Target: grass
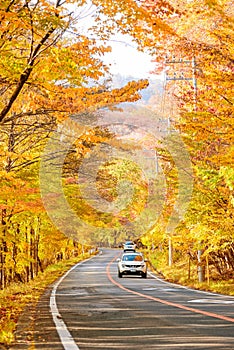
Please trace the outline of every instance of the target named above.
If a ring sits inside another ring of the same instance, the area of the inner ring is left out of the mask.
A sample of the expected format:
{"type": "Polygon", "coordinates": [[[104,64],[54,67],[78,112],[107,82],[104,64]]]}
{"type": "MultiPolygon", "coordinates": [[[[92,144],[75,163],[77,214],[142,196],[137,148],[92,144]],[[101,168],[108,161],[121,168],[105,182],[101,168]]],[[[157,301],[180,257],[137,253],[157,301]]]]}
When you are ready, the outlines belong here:
{"type": "Polygon", "coordinates": [[[169,267],[166,259],[163,253],[161,257],[157,251],[157,258],[153,255],[148,257],[152,268],[164,278],[168,281],[174,283],[180,284],[195,289],[217,293],[227,295],[234,296],[234,279],[224,280],[220,276],[218,277],[211,269],[210,273],[209,282],[207,279],[203,282],[198,282],[197,266],[194,264],[190,266],[190,276],[188,269],[188,263],[185,261],[181,261],[180,263],[176,263],[169,267]]]}
{"type": "Polygon", "coordinates": [[[15,340],[14,333],[17,326],[17,322],[20,315],[23,311],[27,304],[31,303],[35,305],[47,286],[48,286],[65,273],[70,267],[83,260],[89,257],[89,254],[84,254],[84,255],[68,260],[60,262],[56,264],[48,266],[44,272],[39,274],[36,278],[28,283],[16,283],[1,291],[0,292],[0,344],[7,346],[11,344],[15,340]]]}

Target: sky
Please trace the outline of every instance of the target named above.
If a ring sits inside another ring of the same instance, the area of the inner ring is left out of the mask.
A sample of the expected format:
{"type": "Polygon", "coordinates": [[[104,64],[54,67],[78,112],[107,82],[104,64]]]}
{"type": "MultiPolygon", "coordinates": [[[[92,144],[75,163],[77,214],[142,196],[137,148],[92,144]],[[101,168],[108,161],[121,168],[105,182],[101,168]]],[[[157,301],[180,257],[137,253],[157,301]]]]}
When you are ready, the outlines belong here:
{"type": "MultiPolygon", "coordinates": [[[[150,72],[155,68],[155,63],[151,63],[152,57],[146,53],[140,52],[137,50],[137,46],[131,39],[130,35],[124,35],[120,33],[116,33],[112,38],[112,40],[107,42],[108,45],[112,46],[112,52],[105,54],[104,61],[106,64],[110,65],[110,72],[113,74],[120,74],[126,76],[132,76],[138,78],[150,78],[150,72]]],[[[79,8],[81,14],[80,21],[80,28],[83,33],[87,35],[87,29],[94,24],[93,20],[92,15],[95,11],[95,6],[90,6],[90,7],[86,5],[81,12],[79,8]]]]}
{"type": "Polygon", "coordinates": [[[111,65],[110,68],[111,73],[116,74],[120,74],[126,76],[133,76],[139,78],[150,78],[151,74],[149,73],[155,68],[155,63],[152,63],[152,57],[146,53],[140,52],[136,49],[136,44],[131,41],[130,37],[123,35],[117,34],[109,43],[112,47],[112,52],[105,55],[104,62],[111,65]]]}

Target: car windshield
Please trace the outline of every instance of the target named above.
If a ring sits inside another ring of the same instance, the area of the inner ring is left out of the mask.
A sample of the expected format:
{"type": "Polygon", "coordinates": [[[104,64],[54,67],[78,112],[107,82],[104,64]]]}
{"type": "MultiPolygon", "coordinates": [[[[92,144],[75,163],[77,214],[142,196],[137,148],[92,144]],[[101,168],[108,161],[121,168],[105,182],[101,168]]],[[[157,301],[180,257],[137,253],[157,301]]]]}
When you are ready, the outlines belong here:
{"type": "Polygon", "coordinates": [[[137,254],[126,254],[128,255],[124,255],[122,258],[123,261],[142,261],[143,259],[143,258],[141,255],[137,254]]]}

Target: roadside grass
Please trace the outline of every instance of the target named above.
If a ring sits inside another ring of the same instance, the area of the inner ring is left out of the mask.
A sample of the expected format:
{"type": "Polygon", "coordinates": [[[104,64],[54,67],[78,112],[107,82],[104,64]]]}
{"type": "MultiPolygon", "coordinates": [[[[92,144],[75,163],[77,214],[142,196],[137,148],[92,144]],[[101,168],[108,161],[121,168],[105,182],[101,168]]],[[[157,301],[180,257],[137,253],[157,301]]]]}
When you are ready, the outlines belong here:
{"type": "Polygon", "coordinates": [[[227,295],[234,296],[234,278],[226,280],[222,279],[221,276],[217,276],[211,269],[209,277],[205,276],[206,277],[204,282],[198,282],[197,264],[192,264],[188,268],[188,262],[184,261],[174,264],[170,267],[168,266],[167,259],[165,259],[165,256],[160,257],[157,252],[157,257],[153,256],[155,255],[148,256],[149,262],[152,269],[166,280],[173,283],[182,285],[187,286],[194,289],[212,292],[215,293],[227,295]]]}
{"type": "Polygon", "coordinates": [[[173,267],[165,267],[161,270],[163,275],[165,279],[171,282],[176,283],[187,286],[191,288],[206,291],[227,295],[234,296],[234,279],[224,280],[212,280],[212,277],[208,282],[207,278],[203,283],[198,281],[197,273],[197,269],[194,267],[190,273],[191,277],[189,278],[186,270],[182,267],[175,266],[173,267]]]}
{"type": "Polygon", "coordinates": [[[8,346],[15,340],[14,333],[16,329],[18,319],[20,315],[23,311],[27,304],[31,303],[35,305],[40,297],[48,286],[54,282],[66,272],[71,267],[77,263],[90,257],[90,254],[86,253],[81,256],[64,261],[59,262],[55,264],[48,266],[43,273],[41,273],[33,280],[27,283],[16,283],[3,290],[0,291],[0,344],[8,346]]]}

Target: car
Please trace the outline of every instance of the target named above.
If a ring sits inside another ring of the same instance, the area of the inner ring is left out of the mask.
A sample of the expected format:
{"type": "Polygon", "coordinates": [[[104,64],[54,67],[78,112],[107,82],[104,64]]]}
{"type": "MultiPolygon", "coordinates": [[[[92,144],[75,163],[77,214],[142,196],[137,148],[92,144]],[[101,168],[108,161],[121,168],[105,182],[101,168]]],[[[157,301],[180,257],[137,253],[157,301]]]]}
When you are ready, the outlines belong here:
{"type": "Polygon", "coordinates": [[[136,247],[136,244],[132,241],[126,241],[123,246],[124,253],[126,251],[135,251],[136,247]]]}
{"type": "Polygon", "coordinates": [[[146,260],[141,252],[126,252],[122,254],[121,258],[117,258],[118,266],[118,276],[120,279],[124,275],[139,275],[143,277],[141,278],[147,278],[147,260],[146,260]]]}

